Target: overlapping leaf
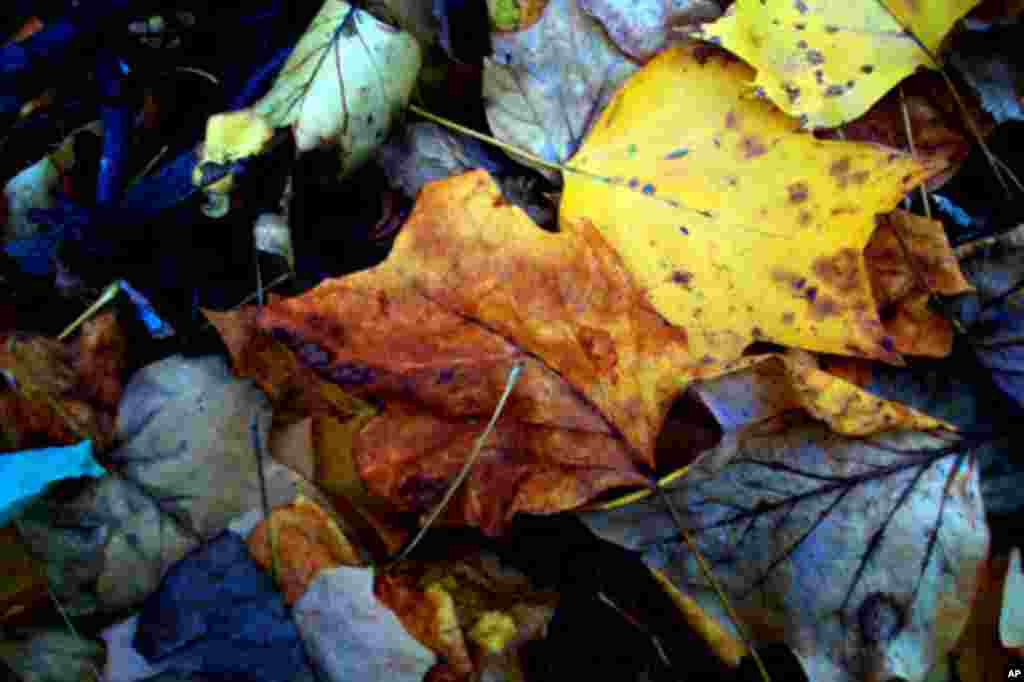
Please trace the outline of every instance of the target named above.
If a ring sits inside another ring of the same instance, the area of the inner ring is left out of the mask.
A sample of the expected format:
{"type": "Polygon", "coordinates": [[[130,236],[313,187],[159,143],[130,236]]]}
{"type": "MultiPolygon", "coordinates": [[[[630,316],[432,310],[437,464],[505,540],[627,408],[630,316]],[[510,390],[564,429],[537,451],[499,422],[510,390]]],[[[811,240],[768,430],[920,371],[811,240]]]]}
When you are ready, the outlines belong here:
{"type": "Polygon", "coordinates": [[[784,111],[811,128],[834,127],[860,116],[901,80],[920,67],[936,68],[935,56],[943,38],[955,22],[974,6],[979,0],[855,0],[847,3],[827,0],[738,0],[731,14],[704,28],[700,36],[720,44],[758,69],[756,86],[784,111]]]}
{"type": "Polygon", "coordinates": [[[816,140],[769,104],[744,97],[751,70],[720,52],[699,48],[665,50],[617,93],[571,163],[579,172],[568,174],[561,209],[562,226],[583,218],[592,222],[620,255],[662,316],[687,330],[691,353],[710,362],[731,362],[755,339],[812,350],[899,362],[894,345],[879,320],[863,260],[863,250],[875,226],[875,214],[893,209],[901,196],[938,169],[903,154],[872,145],[816,140]]]}

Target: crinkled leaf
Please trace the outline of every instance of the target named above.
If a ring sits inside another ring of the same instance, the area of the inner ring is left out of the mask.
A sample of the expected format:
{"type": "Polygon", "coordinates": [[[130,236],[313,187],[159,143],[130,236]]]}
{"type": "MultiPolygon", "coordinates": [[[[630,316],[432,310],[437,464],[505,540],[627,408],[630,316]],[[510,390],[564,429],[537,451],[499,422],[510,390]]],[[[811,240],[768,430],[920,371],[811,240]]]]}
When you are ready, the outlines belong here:
{"type": "Polygon", "coordinates": [[[250,557],[244,539],[234,532],[225,531],[174,565],[165,577],[157,591],[148,597],[143,605],[133,641],[134,648],[151,662],[160,662],[167,670],[204,674],[221,678],[233,676],[254,682],[280,682],[304,676],[307,663],[303,642],[273,582],[250,557]]]}
{"type": "Polygon", "coordinates": [[[879,224],[867,246],[864,253],[873,293],[878,303],[884,327],[892,339],[897,352],[943,358],[951,352],[953,344],[953,327],[948,319],[929,308],[930,295],[954,296],[971,290],[959,268],[957,258],[950,246],[941,222],[899,210],[879,219],[879,224]]]}
{"type": "Polygon", "coordinates": [[[634,1],[612,0],[579,0],[580,8],[600,21],[616,45],[625,53],[644,63],[674,40],[682,37],[682,28],[713,21],[722,15],[722,10],[718,3],[711,0],[646,0],[634,1]]]}
{"type": "Polygon", "coordinates": [[[522,361],[525,368],[461,495],[452,502],[453,517],[495,531],[517,511],[551,512],[576,506],[611,486],[644,483],[639,467],[653,467],[653,444],[673,397],[684,382],[680,371],[691,363],[685,333],[666,325],[648,305],[608,244],[588,225],[556,235],[539,230],[521,211],[504,203],[494,183],[480,170],[425,187],[387,262],[373,269],[324,283],[303,296],[271,304],[262,311],[260,326],[289,337],[302,360],[358,396],[374,396],[385,406],[357,436],[353,452],[370,491],[417,511],[431,510],[464,463],[503,390],[512,363],[522,361]]]}
{"type": "Polygon", "coordinates": [[[97,670],[101,669],[104,653],[103,647],[99,643],[82,637],[63,629],[34,631],[21,639],[10,639],[0,642],[0,656],[19,677],[20,682],[95,682],[97,670]]]}
{"type": "MultiPolygon", "coordinates": [[[[977,585],[978,563],[987,555],[989,539],[974,465],[942,441],[919,433],[885,434],[868,440],[848,439],[808,420],[769,411],[741,422],[691,469],[687,477],[666,492],[697,539],[697,545],[756,641],[785,640],[802,660],[810,679],[853,681],[868,675],[919,680],[954,644],[965,624],[977,585]]],[[[672,516],[658,499],[613,511],[582,514],[584,521],[602,537],[643,552],[646,563],[661,570],[731,631],[732,625],[680,536],[672,516]]],[[[735,374],[700,386],[697,390],[711,395],[735,374]]]]}
{"type": "MultiPolygon", "coordinates": [[[[125,391],[120,410],[118,435],[123,444],[109,456],[116,470],[74,493],[54,491],[27,509],[21,525],[30,546],[45,562],[53,589],[73,613],[134,606],[154,590],[169,567],[204,540],[217,534],[237,515],[261,506],[261,492],[253,441],[253,425],[263,439],[271,418],[265,398],[251,383],[233,379],[222,359],[213,356],[190,359],[174,356],[139,370],[125,391]]],[[[301,481],[289,470],[265,456],[263,463],[271,504],[291,500],[301,481]]]]}
{"type": "Polygon", "coordinates": [[[834,127],[860,116],[893,87],[919,67],[938,68],[933,60],[942,40],[953,24],[980,0],[868,0],[853,2],[834,2],[830,0],[738,0],[733,11],[701,31],[700,37],[720,44],[758,69],[755,84],[781,109],[810,128],[834,127]]]}
{"type": "Polygon", "coordinates": [[[340,0],[326,0],[307,31],[299,41],[268,94],[251,108],[273,127],[292,126],[299,152],[327,145],[339,145],[343,153],[343,167],[347,172],[364,163],[383,139],[409,98],[421,65],[421,47],[411,35],[384,24],[368,13],[340,0]]]}
{"type": "Polygon", "coordinates": [[[968,280],[975,288],[977,293],[959,298],[954,304],[955,319],[964,331],[981,364],[989,369],[996,384],[1019,405],[1024,405],[1024,292],[1024,228],[1019,227],[1014,230],[964,249],[960,264],[968,280]]]}
{"type": "Polygon", "coordinates": [[[861,253],[875,227],[875,214],[891,210],[907,191],[937,170],[906,155],[871,145],[818,140],[797,130],[795,123],[769,104],[744,96],[750,69],[718,52],[699,47],[664,51],[624,85],[606,109],[570,165],[583,172],[567,174],[560,215],[562,226],[577,220],[590,220],[619,254],[662,316],[687,330],[691,354],[710,363],[733,361],[753,339],[813,350],[899,361],[879,319],[861,253]]]}
{"type": "Polygon", "coordinates": [[[373,591],[374,569],[347,567],[338,567],[321,572],[295,606],[293,616],[311,656],[331,682],[420,682],[436,661],[436,656],[408,633],[394,613],[378,600],[373,591]]]}
{"type": "Polygon", "coordinates": [[[586,133],[619,85],[636,70],[637,65],[620,52],[608,38],[599,22],[582,11],[576,0],[550,0],[539,21],[528,29],[514,33],[494,35],[494,56],[484,62],[483,88],[486,114],[494,134],[500,139],[549,161],[564,162],[576,151],[586,133]]]}

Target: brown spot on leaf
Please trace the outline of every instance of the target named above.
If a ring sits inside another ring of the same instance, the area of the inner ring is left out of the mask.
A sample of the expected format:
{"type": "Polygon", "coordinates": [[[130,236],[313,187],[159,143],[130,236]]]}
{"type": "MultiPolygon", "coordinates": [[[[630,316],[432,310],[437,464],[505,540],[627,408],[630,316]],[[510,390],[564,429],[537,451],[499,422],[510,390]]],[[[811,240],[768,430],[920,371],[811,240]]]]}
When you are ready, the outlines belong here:
{"type": "Polygon", "coordinates": [[[820,320],[824,319],[828,317],[837,315],[842,309],[840,305],[833,298],[823,295],[817,298],[812,307],[811,311],[814,318],[820,320]]]}
{"type": "Polygon", "coordinates": [[[861,286],[860,267],[859,269],[860,255],[856,249],[846,247],[831,257],[822,256],[816,259],[812,265],[813,271],[824,283],[841,292],[848,293],[858,290],[861,286]]]}
{"type": "Polygon", "coordinates": [[[808,48],[808,44],[806,40],[800,40],[796,43],[797,49],[804,50],[808,48]]]}
{"type": "Polygon", "coordinates": [[[687,271],[675,270],[671,276],[671,281],[675,284],[677,284],[688,288],[693,278],[693,274],[687,271]]]}
{"type": "Polygon", "coordinates": [[[748,160],[762,155],[766,153],[767,149],[760,139],[753,135],[750,135],[743,138],[741,145],[743,152],[743,157],[748,160]]]}
{"type": "Polygon", "coordinates": [[[824,84],[824,75],[822,69],[818,69],[814,71],[814,72],[816,82],[819,86],[824,84]]]}
{"type": "Polygon", "coordinates": [[[795,315],[791,312],[787,312],[782,315],[782,322],[787,325],[791,325],[795,320],[795,315]]]}
{"type": "Polygon", "coordinates": [[[801,210],[798,217],[798,222],[800,226],[805,227],[812,222],[812,215],[809,211],[805,210],[801,210]]]}
{"type": "Polygon", "coordinates": [[[808,5],[802,0],[795,0],[794,4],[794,8],[801,14],[806,14],[809,10],[808,5]]]}
{"type": "Polygon", "coordinates": [[[828,86],[825,90],[823,94],[827,97],[837,97],[843,95],[845,91],[845,89],[842,85],[834,84],[828,86]]]}
{"type": "Polygon", "coordinates": [[[809,193],[809,186],[806,182],[800,181],[787,186],[790,202],[796,204],[802,203],[807,200],[809,193]]]}
{"type": "Polygon", "coordinates": [[[791,82],[786,81],[781,85],[788,99],[790,104],[796,103],[800,96],[800,88],[791,82]]]}
{"type": "Polygon", "coordinates": [[[806,52],[806,57],[808,62],[812,65],[822,65],[825,61],[825,57],[819,50],[811,49],[806,52]]]}
{"type": "Polygon", "coordinates": [[[854,173],[850,176],[853,183],[860,185],[865,183],[870,176],[870,172],[861,170],[854,173]]]}
{"type": "Polygon", "coordinates": [[[737,114],[733,111],[726,112],[724,124],[727,129],[733,129],[737,127],[738,119],[737,114]]]}
{"type": "Polygon", "coordinates": [[[871,74],[874,70],[875,66],[868,64],[866,64],[861,66],[860,70],[865,74],[871,74]]]}
{"type": "Polygon", "coordinates": [[[829,171],[831,176],[838,178],[844,176],[849,173],[850,165],[850,161],[849,157],[842,157],[842,158],[832,163],[829,171]]]}

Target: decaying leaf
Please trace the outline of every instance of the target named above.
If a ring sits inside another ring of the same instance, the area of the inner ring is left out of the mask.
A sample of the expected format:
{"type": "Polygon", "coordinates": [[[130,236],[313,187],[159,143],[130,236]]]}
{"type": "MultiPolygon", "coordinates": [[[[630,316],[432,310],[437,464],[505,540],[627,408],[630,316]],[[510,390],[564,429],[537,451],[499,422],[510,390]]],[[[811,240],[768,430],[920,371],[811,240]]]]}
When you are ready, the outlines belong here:
{"type": "Polygon", "coordinates": [[[918,71],[884,96],[863,115],[838,128],[817,132],[819,136],[835,139],[874,143],[908,152],[912,151],[922,157],[936,160],[947,165],[945,170],[929,179],[926,185],[929,190],[936,190],[952,177],[975,145],[975,139],[965,118],[969,120],[985,138],[994,126],[994,121],[978,104],[975,99],[962,92],[959,100],[966,109],[967,115],[957,105],[958,101],[950,96],[948,84],[941,74],[931,71],[918,71]]]}
{"type": "Polygon", "coordinates": [[[683,27],[714,21],[722,15],[721,6],[712,0],[645,0],[629,2],[621,0],[579,0],[580,8],[600,21],[613,41],[624,53],[641,62],[646,62],[667,45],[674,38],[678,38],[683,27]]]}
{"type": "Polygon", "coordinates": [[[1000,641],[1000,613],[1006,582],[1008,577],[1009,559],[1003,555],[988,557],[979,564],[978,579],[979,587],[970,612],[970,617],[956,645],[956,669],[961,682],[978,682],[995,677],[1002,680],[1011,668],[1012,654],[1000,641]]]}
{"type": "Polygon", "coordinates": [[[1024,226],[1019,226],[1013,230],[963,249],[960,264],[967,279],[976,289],[976,293],[958,298],[953,305],[955,318],[981,363],[991,371],[994,382],[1019,405],[1024,405],[1024,346],[1022,333],[1024,329],[1024,269],[1022,265],[1024,253],[1024,226]]]}
{"type": "Polygon", "coordinates": [[[90,438],[99,452],[105,449],[112,443],[115,403],[108,402],[120,392],[119,368],[123,361],[124,341],[115,330],[102,331],[104,322],[100,321],[72,344],[63,344],[43,337],[14,334],[0,336],[0,451],[12,451],[75,443],[90,438]]]}
{"type": "MultiPolygon", "coordinates": [[[[486,114],[494,134],[500,139],[549,161],[564,162],[576,151],[584,136],[620,83],[636,70],[637,65],[620,52],[608,38],[599,22],[588,15],[578,6],[577,0],[550,0],[539,21],[526,30],[507,34],[498,33],[493,36],[494,56],[484,62],[483,88],[486,114]]],[[[552,180],[557,176],[546,171],[552,180]]]]}
{"type": "MultiPolygon", "coordinates": [[[[732,408],[736,424],[719,445],[691,467],[689,475],[666,492],[696,538],[698,547],[756,642],[784,641],[798,654],[811,680],[922,679],[934,663],[952,649],[966,621],[978,585],[978,566],[987,553],[989,540],[974,461],[944,440],[913,432],[883,434],[867,439],[852,439],[833,433],[821,425],[754,401],[755,411],[734,402],[735,389],[715,398],[722,386],[743,378],[735,374],[699,385],[696,389],[709,400],[732,408]]],[[[646,563],[660,570],[731,631],[735,632],[718,599],[682,541],[671,514],[654,498],[615,511],[580,514],[584,521],[602,537],[643,552],[646,563]]]]}
{"type": "Polygon", "coordinates": [[[953,329],[949,320],[930,309],[928,303],[930,295],[954,296],[973,289],[960,271],[957,259],[950,246],[941,222],[898,210],[879,219],[878,225],[864,252],[865,259],[874,295],[878,303],[883,324],[897,352],[943,358],[952,351],[953,329]]]}
{"type": "Polygon", "coordinates": [[[806,128],[834,127],[862,115],[891,88],[920,67],[937,68],[936,57],[942,40],[953,24],[977,4],[979,0],[901,0],[838,2],[824,0],[737,0],[732,12],[700,31],[700,37],[722,45],[758,69],[755,85],[786,113],[799,119],[806,128]]]}
{"type": "Polygon", "coordinates": [[[611,486],[645,484],[641,468],[653,467],[653,444],[672,399],[682,385],[681,370],[691,363],[686,332],[666,325],[645,301],[619,260],[596,231],[584,223],[576,230],[553,235],[536,228],[520,210],[505,204],[492,180],[479,171],[427,186],[384,265],[324,284],[300,297],[273,303],[261,311],[260,326],[287,337],[303,362],[354,394],[384,402],[383,410],[356,436],[353,453],[370,491],[418,511],[430,510],[459,471],[502,392],[512,363],[522,361],[525,368],[462,494],[453,501],[453,517],[494,532],[517,511],[550,512],[574,507],[611,486]]]}
{"type": "Polygon", "coordinates": [[[371,569],[341,566],[321,572],[295,606],[293,616],[311,656],[331,682],[353,681],[368,682],[420,682],[437,661],[436,655],[411,636],[396,615],[374,595],[375,570],[371,569]]]}
{"type": "Polygon", "coordinates": [[[250,306],[226,312],[203,310],[204,314],[216,328],[231,355],[233,368],[236,375],[254,380],[274,405],[274,418],[277,425],[290,424],[312,416],[330,415],[343,420],[373,412],[372,406],[351,396],[338,386],[324,380],[301,362],[289,348],[257,327],[258,307],[250,306]]]}
{"type": "Polygon", "coordinates": [[[521,679],[523,672],[519,655],[521,647],[529,641],[541,638],[553,615],[558,594],[536,590],[524,575],[500,562],[497,557],[488,553],[477,553],[455,560],[426,563],[408,562],[377,578],[374,592],[398,617],[411,634],[443,660],[430,672],[434,679],[473,679],[487,671],[501,679],[521,679]]]}
{"type": "Polygon", "coordinates": [[[687,330],[691,354],[710,363],[734,361],[752,340],[770,341],[793,347],[899,362],[894,344],[879,320],[861,253],[875,227],[875,214],[891,210],[907,191],[938,169],[905,155],[872,145],[816,140],[770,105],[744,96],[750,69],[720,53],[703,47],[663,51],[617,93],[570,164],[582,172],[568,174],[560,212],[561,226],[583,219],[591,221],[621,256],[662,316],[687,330]]]}
{"type": "Polygon", "coordinates": [[[313,502],[301,496],[288,506],[275,509],[268,518],[261,521],[247,538],[249,550],[255,561],[274,576],[283,592],[286,603],[293,605],[305,592],[310,582],[323,570],[339,566],[361,566],[364,562],[359,552],[351,543],[334,520],[313,502]]]}
{"type": "MultiPolygon", "coordinates": [[[[118,438],[124,443],[109,455],[115,470],[75,491],[54,491],[26,509],[20,527],[34,553],[45,560],[51,585],[63,604],[74,613],[134,606],[157,587],[167,568],[203,541],[221,531],[234,517],[262,505],[254,437],[264,439],[271,418],[266,400],[253,384],[233,378],[220,357],[188,359],[176,355],[138,371],[125,391],[118,419],[118,438]]],[[[300,478],[268,457],[262,459],[270,504],[290,502],[302,484],[300,478]]]]}
{"type": "Polygon", "coordinates": [[[86,639],[64,629],[55,629],[49,630],[37,630],[17,639],[6,639],[0,643],[0,656],[15,673],[20,682],[90,682],[97,679],[96,672],[100,667],[104,653],[103,647],[97,642],[86,639]]]}

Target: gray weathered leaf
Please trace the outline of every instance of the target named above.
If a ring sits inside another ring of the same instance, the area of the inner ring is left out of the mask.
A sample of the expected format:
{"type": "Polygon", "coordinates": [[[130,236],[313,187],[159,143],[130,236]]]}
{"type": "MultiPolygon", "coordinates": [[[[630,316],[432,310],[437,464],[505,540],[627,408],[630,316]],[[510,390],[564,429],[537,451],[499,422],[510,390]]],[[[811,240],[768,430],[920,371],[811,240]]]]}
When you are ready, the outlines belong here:
{"type": "Polygon", "coordinates": [[[436,655],[414,639],[405,629],[395,614],[382,604],[373,593],[373,569],[338,567],[320,572],[294,607],[294,617],[311,657],[332,682],[420,682],[436,661],[436,655]]]}
{"type": "MultiPolygon", "coordinates": [[[[757,641],[784,640],[801,659],[811,680],[823,682],[897,678],[917,682],[952,648],[964,626],[977,585],[977,564],[987,556],[989,539],[974,459],[951,449],[949,442],[918,432],[889,433],[867,440],[845,438],[801,414],[760,415],[758,421],[733,429],[666,493],[696,536],[699,549],[757,641]]],[[[580,514],[584,521],[603,538],[643,552],[647,564],[664,570],[676,585],[726,626],[733,627],[681,538],[670,514],[657,498],[613,511],[580,514]]],[[[710,382],[699,387],[712,401],[718,384],[710,382]]]]}
{"type": "Polygon", "coordinates": [[[672,31],[717,19],[723,13],[717,2],[709,0],[579,0],[583,10],[601,22],[614,42],[623,52],[640,61],[647,61],[671,42],[674,37],[684,35],[684,30],[672,31]]]}
{"type": "MultiPolygon", "coordinates": [[[[494,56],[485,60],[483,82],[486,115],[493,131],[498,138],[531,152],[549,161],[564,162],[573,155],[589,129],[616,89],[638,66],[624,55],[608,38],[600,23],[581,10],[576,0],[551,0],[540,20],[528,29],[514,33],[494,33],[494,56]]],[[[550,171],[544,171],[553,181],[558,176],[550,171]]]]}
{"type": "MultiPolygon", "coordinates": [[[[51,493],[28,508],[19,525],[32,550],[45,560],[50,581],[58,595],[72,612],[126,608],[138,603],[157,587],[167,568],[200,543],[223,530],[234,517],[261,506],[261,491],[252,429],[254,424],[263,443],[272,418],[268,400],[253,383],[232,377],[223,359],[214,356],[188,359],[176,355],[138,371],[123,393],[118,419],[118,437],[124,444],[109,456],[117,470],[88,484],[69,501],[51,493]]],[[[292,500],[302,483],[301,478],[263,453],[264,471],[271,505],[292,500]]]]}

